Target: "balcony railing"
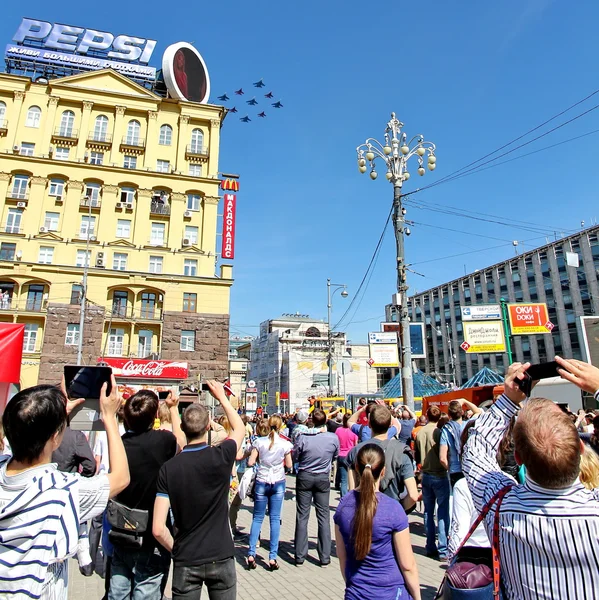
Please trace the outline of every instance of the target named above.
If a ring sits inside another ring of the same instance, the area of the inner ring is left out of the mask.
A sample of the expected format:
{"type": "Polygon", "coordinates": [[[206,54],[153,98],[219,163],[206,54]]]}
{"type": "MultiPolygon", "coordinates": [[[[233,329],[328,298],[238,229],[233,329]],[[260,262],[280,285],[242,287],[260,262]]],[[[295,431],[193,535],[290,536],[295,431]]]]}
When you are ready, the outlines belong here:
{"type": "Polygon", "coordinates": [[[68,127],[57,127],[54,132],[53,137],[65,140],[77,140],[79,133],[76,129],[68,127]]]}
{"type": "Polygon", "coordinates": [[[151,202],[150,214],[155,215],[166,215],[166,216],[170,215],[170,205],[162,202],[151,202]]]}
{"type": "Polygon", "coordinates": [[[142,151],[145,147],[145,140],[140,138],[125,136],[122,140],[121,144],[121,148],[134,149],[138,151],[142,151]]]}
{"type": "Polygon", "coordinates": [[[17,200],[24,201],[28,200],[28,191],[24,191],[18,190],[12,189],[14,190],[9,190],[7,193],[7,199],[17,200]]]}
{"type": "Polygon", "coordinates": [[[108,146],[112,144],[112,135],[104,133],[90,133],[88,137],[88,144],[91,145],[97,144],[100,145],[104,145],[108,146]]]}
{"type": "Polygon", "coordinates": [[[151,320],[158,321],[162,320],[162,308],[158,308],[157,306],[143,306],[140,308],[135,308],[128,306],[117,305],[113,304],[109,310],[113,319],[151,320]]]}
{"type": "Polygon", "coordinates": [[[33,299],[26,298],[19,300],[16,298],[9,298],[5,301],[0,299],[0,311],[27,312],[34,312],[38,313],[46,311],[47,300],[35,298],[33,299]]]}
{"type": "Polygon", "coordinates": [[[90,208],[100,208],[101,206],[101,199],[99,198],[84,198],[80,200],[80,207],[90,208]]]}
{"type": "Polygon", "coordinates": [[[5,226],[1,228],[0,229],[1,233],[14,234],[23,234],[24,232],[24,228],[17,226],[9,225],[11,226],[5,226]]]}
{"type": "Polygon", "coordinates": [[[208,157],[209,152],[208,151],[208,147],[201,146],[194,144],[189,144],[186,149],[186,155],[194,157],[208,157]]]}

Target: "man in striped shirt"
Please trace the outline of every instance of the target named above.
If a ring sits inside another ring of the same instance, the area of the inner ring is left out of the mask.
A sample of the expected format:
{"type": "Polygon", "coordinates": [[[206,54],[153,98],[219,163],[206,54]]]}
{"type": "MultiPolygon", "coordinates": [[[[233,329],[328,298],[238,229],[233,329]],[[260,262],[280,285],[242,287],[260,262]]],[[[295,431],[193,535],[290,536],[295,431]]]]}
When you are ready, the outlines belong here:
{"type": "MultiPolygon", "coordinates": [[[[530,600],[584,599],[599,598],[599,490],[587,491],[578,479],[581,453],[584,449],[573,422],[551,400],[530,399],[520,411],[520,405],[526,398],[515,381],[522,380],[530,363],[510,365],[505,382],[505,392],[487,413],[479,418],[471,431],[463,456],[463,468],[476,507],[479,513],[496,492],[509,485],[515,486],[506,494],[500,509],[500,534],[501,580],[505,599],[530,600]],[[516,485],[513,479],[501,471],[496,459],[497,449],[512,419],[518,413],[518,418],[513,431],[517,463],[526,465],[527,473],[525,485],[516,485]]],[[[561,367],[559,375],[599,398],[599,369],[580,361],[556,358],[561,367]]],[[[488,535],[492,538],[495,512],[491,509],[485,523],[488,535]]]]}

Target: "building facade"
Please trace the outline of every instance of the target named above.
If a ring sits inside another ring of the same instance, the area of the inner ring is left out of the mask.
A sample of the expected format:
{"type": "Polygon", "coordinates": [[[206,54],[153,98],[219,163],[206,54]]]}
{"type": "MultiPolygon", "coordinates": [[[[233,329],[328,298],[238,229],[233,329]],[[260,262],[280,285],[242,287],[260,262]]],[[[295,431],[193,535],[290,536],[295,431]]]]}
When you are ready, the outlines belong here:
{"type": "MultiPolygon", "coordinates": [[[[308,400],[310,396],[328,396],[328,357],[329,345],[328,326],[325,321],[311,319],[308,315],[285,314],[278,318],[262,322],[260,328],[260,335],[251,342],[251,358],[248,379],[256,382],[258,397],[268,412],[291,412],[309,405],[308,400]]],[[[334,332],[330,339],[333,359],[332,384],[333,393],[338,395],[376,392],[376,370],[369,367],[367,363],[369,357],[368,346],[350,345],[343,332],[334,332]],[[346,362],[348,373],[342,375],[340,365],[342,361],[346,362]]]]}
{"type": "Polygon", "coordinates": [[[83,363],[94,365],[101,356],[150,357],[190,362],[190,379],[227,376],[229,305],[232,268],[224,264],[216,274],[217,210],[219,202],[218,158],[220,129],[225,113],[222,107],[166,98],[111,70],[100,70],[35,83],[28,77],[0,73],[0,320],[25,324],[22,385],[59,381],[63,365],[76,361],[84,267],[88,263],[87,311],[83,334],[83,363]]]}
{"type": "MultiPolygon", "coordinates": [[[[425,322],[427,358],[415,361],[419,368],[441,381],[450,382],[454,370],[457,384],[464,383],[485,365],[505,374],[508,359],[506,354],[467,354],[460,348],[463,338],[461,306],[498,303],[502,297],[511,302],[536,302],[547,303],[550,321],[556,326],[550,335],[512,336],[514,360],[536,363],[552,360],[555,355],[583,359],[583,351],[579,317],[599,315],[599,225],[582,231],[442,285],[414,295],[410,299],[409,309],[412,322],[425,322]]],[[[386,319],[392,321],[397,319],[394,306],[386,305],[386,319]]]]}

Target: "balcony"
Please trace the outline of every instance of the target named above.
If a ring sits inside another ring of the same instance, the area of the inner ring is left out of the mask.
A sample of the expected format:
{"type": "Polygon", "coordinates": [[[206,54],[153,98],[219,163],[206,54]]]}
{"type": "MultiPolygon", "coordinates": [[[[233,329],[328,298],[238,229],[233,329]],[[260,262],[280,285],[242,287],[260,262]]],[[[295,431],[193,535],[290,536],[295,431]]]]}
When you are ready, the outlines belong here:
{"type": "Polygon", "coordinates": [[[115,320],[138,321],[162,321],[162,309],[155,306],[143,306],[140,308],[134,308],[129,305],[125,307],[124,305],[114,304],[109,308],[110,314],[110,319],[114,322],[115,320]]]}
{"type": "Polygon", "coordinates": [[[36,296],[31,298],[22,298],[19,302],[19,299],[10,296],[6,301],[1,299],[0,303],[0,313],[9,311],[14,312],[46,313],[47,300],[36,296]]]}
{"type": "Polygon", "coordinates": [[[101,206],[101,198],[82,198],[80,201],[80,208],[84,208],[89,209],[90,207],[93,211],[95,209],[99,210],[101,206]]]}
{"type": "Polygon", "coordinates": [[[7,234],[24,235],[25,235],[24,228],[23,228],[19,226],[11,225],[7,225],[7,226],[0,228],[0,232],[7,234]]]}
{"type": "Polygon", "coordinates": [[[133,154],[140,154],[144,152],[145,146],[145,140],[137,138],[125,136],[122,140],[120,147],[120,151],[124,153],[133,154]]]}
{"type": "Polygon", "coordinates": [[[154,216],[156,215],[161,216],[170,216],[170,205],[162,202],[151,202],[150,214],[154,216]]]}
{"type": "Polygon", "coordinates": [[[209,157],[209,152],[207,147],[191,144],[186,147],[186,160],[205,160],[209,157]]]}
{"type": "Polygon", "coordinates": [[[109,148],[112,144],[112,137],[110,134],[100,133],[90,133],[87,140],[87,146],[93,148],[109,148]]]}
{"type": "Polygon", "coordinates": [[[26,191],[15,189],[13,189],[8,191],[6,196],[7,200],[21,201],[26,202],[28,199],[28,191],[26,191]]]}
{"type": "Polygon", "coordinates": [[[0,119],[0,136],[4,136],[7,134],[8,128],[8,120],[6,119],[0,119]]]}
{"type": "Polygon", "coordinates": [[[79,134],[78,130],[72,128],[66,127],[58,127],[54,132],[52,136],[52,143],[59,143],[63,145],[75,145],[78,140],[79,134]]]}

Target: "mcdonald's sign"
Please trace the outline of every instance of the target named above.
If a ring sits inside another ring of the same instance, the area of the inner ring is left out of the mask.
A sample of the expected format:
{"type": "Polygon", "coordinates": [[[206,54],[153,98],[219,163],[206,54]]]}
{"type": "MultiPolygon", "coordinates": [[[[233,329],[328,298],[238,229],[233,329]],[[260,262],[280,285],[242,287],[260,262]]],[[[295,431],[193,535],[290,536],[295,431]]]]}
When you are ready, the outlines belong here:
{"type": "Polygon", "coordinates": [[[238,192],[239,190],[239,181],[235,179],[223,179],[220,186],[222,190],[238,192]]]}

